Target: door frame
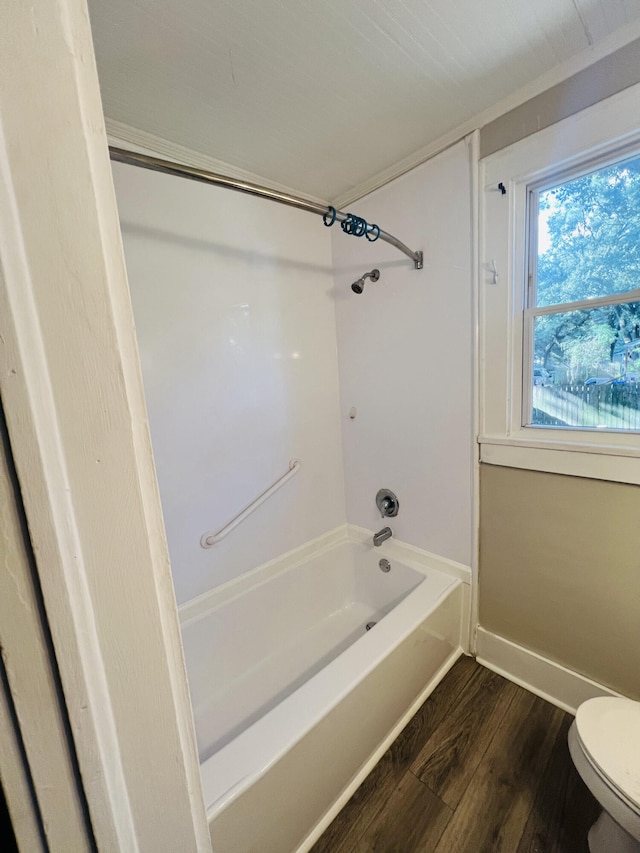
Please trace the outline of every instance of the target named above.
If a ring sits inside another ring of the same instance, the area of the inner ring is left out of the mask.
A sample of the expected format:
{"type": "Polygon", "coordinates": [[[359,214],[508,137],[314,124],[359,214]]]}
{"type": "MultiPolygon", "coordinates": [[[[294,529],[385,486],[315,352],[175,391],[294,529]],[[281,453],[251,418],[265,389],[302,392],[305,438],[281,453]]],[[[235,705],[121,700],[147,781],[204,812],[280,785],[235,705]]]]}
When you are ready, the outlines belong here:
{"type": "Polygon", "coordinates": [[[175,600],[154,467],[86,0],[34,0],[28,4],[16,1],[5,5],[3,24],[12,37],[5,39],[0,81],[0,390],[48,621],[95,838],[100,850],[207,851],[210,847],[175,600]]]}
{"type": "Polygon", "coordinates": [[[78,774],[73,744],[69,739],[68,723],[39,587],[3,413],[0,400],[0,535],[3,546],[3,570],[0,574],[0,646],[2,653],[0,664],[0,769],[5,797],[19,850],[45,853],[50,850],[96,851],[78,774]]]}

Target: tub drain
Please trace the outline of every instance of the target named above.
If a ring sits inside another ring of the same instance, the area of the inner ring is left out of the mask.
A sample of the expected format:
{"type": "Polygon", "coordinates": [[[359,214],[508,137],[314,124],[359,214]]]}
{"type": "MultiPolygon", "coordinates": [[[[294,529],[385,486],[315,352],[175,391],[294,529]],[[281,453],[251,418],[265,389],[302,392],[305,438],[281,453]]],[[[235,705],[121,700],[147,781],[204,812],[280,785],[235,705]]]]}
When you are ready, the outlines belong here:
{"type": "Polygon", "coordinates": [[[372,628],[377,624],[376,621],[370,621],[365,626],[367,631],[371,630],[371,628],[372,628]]]}

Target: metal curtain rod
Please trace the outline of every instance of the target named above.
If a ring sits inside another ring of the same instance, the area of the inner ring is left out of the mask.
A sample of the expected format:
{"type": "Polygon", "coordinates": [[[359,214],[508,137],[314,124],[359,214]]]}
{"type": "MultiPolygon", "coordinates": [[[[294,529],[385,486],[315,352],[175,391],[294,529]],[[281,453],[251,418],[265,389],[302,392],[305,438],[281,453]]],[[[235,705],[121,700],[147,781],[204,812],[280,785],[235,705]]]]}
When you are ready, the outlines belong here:
{"type": "Polygon", "coordinates": [[[326,226],[338,221],[345,232],[359,236],[366,235],[367,239],[373,241],[379,238],[395,247],[413,260],[416,269],[423,269],[423,251],[413,251],[395,237],[372,224],[351,214],[338,211],[330,206],[308,200],[253,183],[226,176],[113,146],[109,146],[110,156],[112,160],[205,183],[219,186],[278,202],[322,216],[326,226]]]}

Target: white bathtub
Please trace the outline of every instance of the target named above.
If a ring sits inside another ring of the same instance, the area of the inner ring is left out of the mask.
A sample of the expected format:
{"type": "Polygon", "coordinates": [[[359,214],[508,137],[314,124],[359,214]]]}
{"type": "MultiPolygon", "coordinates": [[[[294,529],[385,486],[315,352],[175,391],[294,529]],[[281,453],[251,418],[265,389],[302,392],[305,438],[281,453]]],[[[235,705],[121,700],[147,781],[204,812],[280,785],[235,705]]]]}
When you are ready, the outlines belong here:
{"type": "Polygon", "coordinates": [[[401,564],[388,549],[343,540],[302,563],[289,560],[285,570],[272,563],[181,608],[182,630],[201,765],[201,777],[214,849],[226,853],[286,853],[308,849],[403,725],[459,655],[465,585],[459,579],[418,564],[401,564]],[[378,560],[388,555],[392,571],[381,572],[378,560]]]}

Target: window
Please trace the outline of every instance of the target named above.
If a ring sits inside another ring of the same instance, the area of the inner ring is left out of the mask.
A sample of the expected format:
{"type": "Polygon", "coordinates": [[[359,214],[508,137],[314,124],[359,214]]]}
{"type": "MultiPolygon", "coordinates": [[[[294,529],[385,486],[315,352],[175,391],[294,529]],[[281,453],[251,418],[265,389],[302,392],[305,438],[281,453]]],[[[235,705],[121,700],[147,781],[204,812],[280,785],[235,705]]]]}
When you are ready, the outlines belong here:
{"type": "Polygon", "coordinates": [[[478,291],[479,331],[479,439],[482,462],[640,484],[640,125],[640,84],[486,157],[480,164],[480,230],[478,291]]]}
{"type": "Polygon", "coordinates": [[[640,430],[640,252],[640,155],[582,173],[529,188],[529,244],[523,342],[527,356],[523,400],[523,425],[608,430],[640,430]]]}

